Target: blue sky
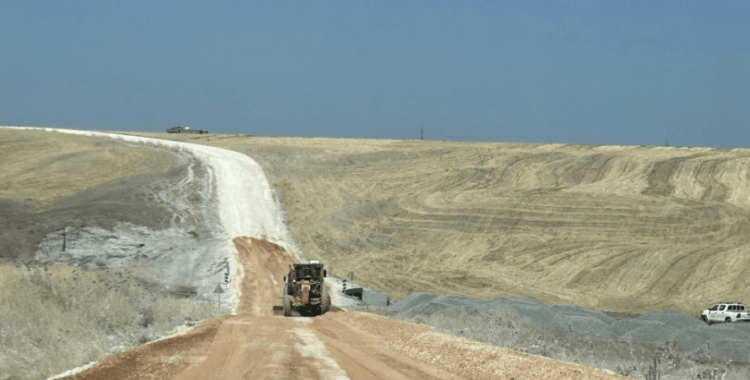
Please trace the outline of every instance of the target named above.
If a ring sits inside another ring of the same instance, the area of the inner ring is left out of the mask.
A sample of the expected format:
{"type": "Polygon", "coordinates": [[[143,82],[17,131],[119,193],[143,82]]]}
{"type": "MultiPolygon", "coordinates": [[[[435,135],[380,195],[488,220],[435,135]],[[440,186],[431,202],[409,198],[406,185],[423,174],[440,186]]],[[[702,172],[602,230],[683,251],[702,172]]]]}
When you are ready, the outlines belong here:
{"type": "Polygon", "coordinates": [[[426,139],[593,144],[663,145],[668,138],[671,145],[729,147],[750,147],[750,2],[744,1],[437,1],[0,1],[0,125],[50,125],[79,128],[161,131],[176,124],[216,132],[260,135],[416,139],[423,125],[426,139]]]}

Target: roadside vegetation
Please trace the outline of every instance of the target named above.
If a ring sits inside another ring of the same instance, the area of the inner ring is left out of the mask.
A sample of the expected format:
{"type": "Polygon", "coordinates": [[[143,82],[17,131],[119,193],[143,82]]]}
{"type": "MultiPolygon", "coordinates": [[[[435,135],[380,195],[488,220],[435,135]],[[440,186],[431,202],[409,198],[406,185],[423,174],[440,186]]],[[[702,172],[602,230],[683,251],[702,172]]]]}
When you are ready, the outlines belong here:
{"type": "Polygon", "coordinates": [[[631,378],[650,380],[700,380],[743,380],[750,379],[750,364],[717,359],[712,356],[710,345],[703,349],[698,355],[688,356],[675,348],[673,342],[666,342],[661,346],[623,341],[596,340],[565,332],[556,327],[539,325],[511,313],[463,313],[457,316],[435,314],[427,316],[401,317],[398,313],[383,307],[366,306],[355,309],[434,327],[438,331],[526,353],[600,369],[631,378]]]}
{"type": "Polygon", "coordinates": [[[46,268],[17,266],[0,262],[0,369],[0,380],[43,379],[127,349],[159,338],[181,325],[194,325],[196,321],[216,316],[218,312],[212,303],[171,296],[168,289],[158,289],[143,281],[137,268],[87,270],[58,264],[46,268]]]}

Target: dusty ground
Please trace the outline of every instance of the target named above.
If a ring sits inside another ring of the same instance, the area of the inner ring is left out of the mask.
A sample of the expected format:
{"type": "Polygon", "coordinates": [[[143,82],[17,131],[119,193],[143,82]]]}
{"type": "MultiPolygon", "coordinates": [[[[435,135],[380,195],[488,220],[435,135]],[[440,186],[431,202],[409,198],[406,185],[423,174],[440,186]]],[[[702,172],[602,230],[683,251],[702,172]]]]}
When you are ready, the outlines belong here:
{"type": "Polygon", "coordinates": [[[298,317],[294,318],[273,315],[272,308],[280,299],[280,281],[292,260],[280,247],[265,241],[249,238],[234,238],[244,270],[243,293],[238,315],[226,318],[208,320],[186,335],[149,344],[109,358],[88,370],[67,379],[209,379],[396,379],[617,379],[621,377],[584,367],[502,349],[437,332],[425,326],[393,320],[377,315],[355,312],[332,312],[313,318],[298,317]]]}
{"type": "Polygon", "coordinates": [[[152,134],[148,136],[176,139],[232,149],[249,155],[261,164],[287,214],[290,232],[307,257],[323,259],[335,275],[343,277],[351,270],[362,285],[388,292],[395,301],[414,290],[484,299],[496,296],[521,295],[549,304],[571,304],[609,312],[641,314],[670,308],[696,314],[709,303],[724,299],[750,302],[746,290],[750,284],[750,177],[750,152],[743,150],[664,147],[545,145],[532,144],[285,138],[238,136],[200,136],[152,134]]]}

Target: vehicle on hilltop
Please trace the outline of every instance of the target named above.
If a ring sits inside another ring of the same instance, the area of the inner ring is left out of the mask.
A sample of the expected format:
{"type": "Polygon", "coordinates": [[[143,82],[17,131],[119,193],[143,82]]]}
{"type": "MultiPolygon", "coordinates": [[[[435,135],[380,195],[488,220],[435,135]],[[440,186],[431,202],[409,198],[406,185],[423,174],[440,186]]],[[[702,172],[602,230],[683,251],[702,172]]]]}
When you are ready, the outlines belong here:
{"type": "Polygon", "coordinates": [[[326,272],[324,265],[317,261],[311,261],[307,264],[293,264],[290,268],[288,275],[284,277],[284,284],[282,294],[282,305],[284,316],[291,316],[293,310],[311,312],[319,315],[328,311],[331,304],[329,290],[325,282],[326,272]]]}
{"type": "Polygon", "coordinates": [[[721,322],[729,323],[736,322],[746,322],[750,321],[750,312],[744,304],[739,302],[720,302],[704,310],[701,315],[701,319],[705,322],[710,325],[714,323],[721,322]]]}

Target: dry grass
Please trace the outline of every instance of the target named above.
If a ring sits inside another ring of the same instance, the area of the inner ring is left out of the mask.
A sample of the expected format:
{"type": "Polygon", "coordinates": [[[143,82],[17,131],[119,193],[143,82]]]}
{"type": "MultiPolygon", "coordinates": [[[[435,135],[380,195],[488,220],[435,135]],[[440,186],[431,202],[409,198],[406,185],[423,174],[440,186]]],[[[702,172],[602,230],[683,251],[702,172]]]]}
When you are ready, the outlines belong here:
{"type": "Polygon", "coordinates": [[[134,277],[127,279],[130,270],[97,270],[87,271],[64,265],[55,265],[48,268],[29,268],[0,264],[0,366],[3,370],[0,379],[41,379],[101,358],[108,354],[114,341],[124,349],[148,342],[187,322],[205,319],[217,314],[213,304],[160,296],[148,290],[134,277]]]}
{"type": "Polygon", "coordinates": [[[83,190],[121,181],[135,175],[158,174],[171,169],[173,164],[173,155],[166,150],[139,146],[132,146],[114,140],[41,131],[0,129],[0,197],[5,197],[24,200],[29,199],[33,210],[39,210],[50,206],[57,199],[83,190]]]}
{"type": "Polygon", "coordinates": [[[743,299],[750,280],[745,269],[750,267],[750,151],[697,148],[407,141],[151,134],[155,136],[222,147],[245,153],[260,163],[289,218],[288,227],[306,257],[324,260],[332,274],[342,277],[354,270],[358,283],[389,293],[394,301],[413,291],[487,299],[496,296],[522,295],[549,304],[572,304],[594,309],[638,314],[670,308],[696,314],[705,306],[720,299],[743,299]]]}

